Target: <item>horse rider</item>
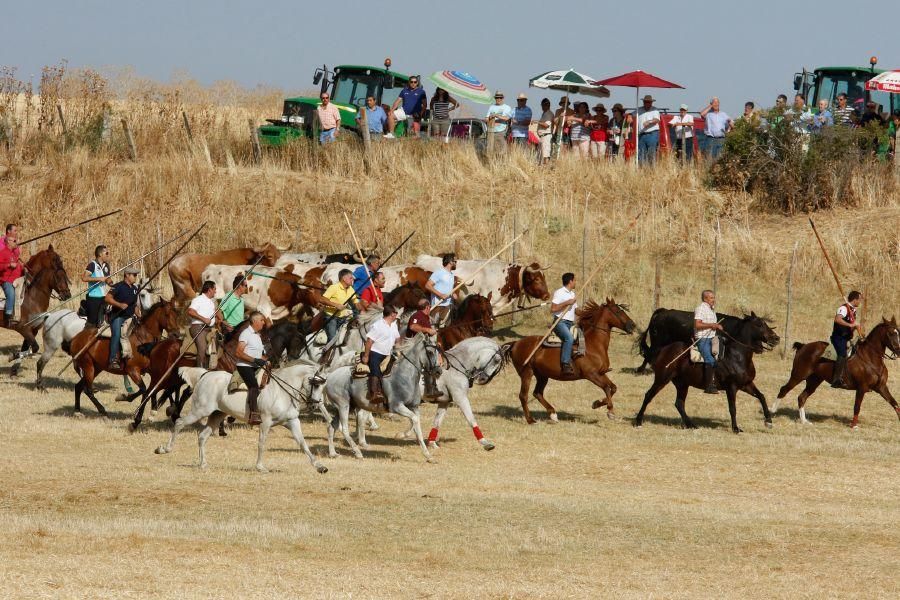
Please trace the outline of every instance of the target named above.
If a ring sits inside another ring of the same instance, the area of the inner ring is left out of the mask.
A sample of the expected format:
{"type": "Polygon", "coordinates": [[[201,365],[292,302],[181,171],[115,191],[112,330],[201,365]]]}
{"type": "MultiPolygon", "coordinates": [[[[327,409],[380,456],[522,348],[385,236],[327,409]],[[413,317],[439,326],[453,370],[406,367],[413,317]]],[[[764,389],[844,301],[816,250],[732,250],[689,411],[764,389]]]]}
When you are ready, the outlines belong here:
{"type": "Polygon", "coordinates": [[[87,266],[81,277],[81,281],[89,284],[84,304],[87,326],[98,328],[101,326],[105,308],[105,297],[109,288],[114,283],[110,276],[111,270],[108,262],[110,253],[108,247],[104,245],[99,245],[95,248],[94,259],[87,266]]]}
{"type": "MultiPolygon", "coordinates": [[[[417,334],[421,333],[433,339],[437,335],[437,331],[432,325],[430,318],[431,306],[428,300],[423,298],[417,304],[417,310],[410,318],[407,326],[406,337],[411,338],[417,334]]],[[[441,393],[437,389],[436,382],[430,370],[426,370],[424,374],[425,390],[423,396],[426,399],[435,399],[441,397],[441,393]]]]}
{"type": "Polygon", "coordinates": [[[378,271],[373,274],[372,279],[372,285],[366,287],[360,295],[359,304],[360,310],[364,312],[371,309],[379,310],[383,310],[384,304],[383,288],[385,284],[385,276],[383,272],[378,271]]]}
{"type": "Polygon", "coordinates": [[[248,290],[249,286],[243,274],[237,274],[233,280],[232,285],[232,294],[220,303],[219,308],[222,318],[220,325],[223,333],[224,341],[229,341],[233,335],[235,329],[244,319],[245,303],[242,297],[248,290]]]}
{"type": "Polygon", "coordinates": [[[243,330],[238,338],[238,343],[235,353],[237,359],[236,369],[247,386],[248,418],[248,425],[256,425],[261,423],[257,400],[261,389],[256,377],[257,369],[266,367],[270,364],[264,354],[263,342],[259,333],[264,326],[266,321],[264,315],[257,311],[253,311],[249,317],[250,325],[243,330]]]}
{"type": "Polygon", "coordinates": [[[574,289],[576,284],[574,273],[568,272],[562,275],[562,287],[555,291],[551,301],[551,311],[555,318],[559,319],[554,327],[554,331],[562,342],[560,352],[561,374],[573,374],[574,370],[571,363],[574,340],[572,331],[575,321],[577,302],[574,289]]]}
{"type": "Polygon", "coordinates": [[[835,349],[837,356],[834,367],[831,386],[837,388],[844,387],[845,383],[844,377],[848,358],[848,346],[853,337],[854,329],[861,331],[860,325],[857,319],[857,309],[862,299],[860,292],[853,290],[847,297],[847,302],[839,307],[833,320],[833,330],[830,340],[835,349]]]}
{"type": "Polygon", "coordinates": [[[392,352],[395,342],[400,336],[396,321],[398,312],[395,307],[388,305],[383,310],[383,317],[375,322],[370,328],[367,334],[362,360],[369,367],[367,400],[373,404],[383,403],[386,401],[383,391],[381,364],[392,352]]]}
{"type": "Polygon", "coordinates": [[[439,328],[447,321],[453,301],[451,294],[454,288],[455,278],[452,271],[456,269],[457,261],[455,254],[449,253],[442,257],[442,268],[432,273],[425,285],[425,289],[431,294],[431,300],[433,320],[439,328]]]}
{"type": "Polygon", "coordinates": [[[122,368],[124,362],[131,354],[130,344],[128,340],[128,325],[133,317],[141,317],[141,308],[138,301],[138,287],[136,283],[140,270],[134,267],[127,267],[123,273],[123,280],[112,286],[105,296],[105,302],[114,309],[110,316],[110,328],[111,334],[109,346],[109,361],[108,366],[110,370],[122,368]],[[119,356],[121,352],[122,358],[121,362],[119,356]]]}
{"type": "Polygon", "coordinates": [[[324,310],[326,319],[324,325],[328,342],[335,338],[340,328],[351,316],[351,310],[347,308],[347,304],[355,305],[357,301],[355,291],[353,287],[353,273],[348,269],[341,269],[338,274],[338,281],[327,288],[323,296],[325,301],[326,308],[324,310]]]}
{"type": "Polygon", "coordinates": [[[375,276],[381,265],[381,259],[378,255],[372,254],[365,259],[365,265],[359,265],[353,272],[353,288],[358,298],[361,298],[363,293],[366,288],[371,287],[370,276],[374,283],[375,276]]]}
{"type": "Polygon", "coordinates": [[[193,298],[187,311],[187,315],[191,318],[189,326],[189,334],[194,341],[197,351],[196,366],[205,369],[209,367],[208,348],[208,334],[215,325],[217,318],[217,310],[214,298],[216,291],[215,282],[208,280],[203,282],[200,294],[193,298]]]}
{"type": "Polygon", "coordinates": [[[701,302],[694,311],[694,327],[697,347],[704,361],[704,393],[711,394],[718,394],[715,375],[716,360],[712,351],[713,341],[716,335],[716,331],[722,331],[723,327],[719,323],[714,309],[716,300],[715,292],[707,289],[701,292],[701,302]]]}
{"type": "Polygon", "coordinates": [[[5,306],[0,323],[0,327],[8,328],[12,326],[15,311],[16,295],[14,284],[16,280],[22,276],[24,267],[20,258],[20,249],[17,242],[18,234],[18,226],[14,224],[7,224],[4,237],[0,242],[0,280],[5,298],[5,306]]]}

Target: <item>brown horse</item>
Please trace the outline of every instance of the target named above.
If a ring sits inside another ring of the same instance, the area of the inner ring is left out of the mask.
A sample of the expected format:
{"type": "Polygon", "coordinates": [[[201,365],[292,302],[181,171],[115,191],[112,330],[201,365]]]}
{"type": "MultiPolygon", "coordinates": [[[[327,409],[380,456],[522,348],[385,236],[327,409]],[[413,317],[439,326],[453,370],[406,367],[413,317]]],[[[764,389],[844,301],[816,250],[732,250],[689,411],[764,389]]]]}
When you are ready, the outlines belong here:
{"type": "MultiPolygon", "coordinates": [[[[729,317],[722,320],[726,348],[723,357],[717,361],[715,375],[719,389],[725,389],[731,420],[732,432],[741,433],[736,420],[736,394],[740,390],[756,397],[760,402],[766,427],[772,427],[772,418],[764,396],[754,383],[756,371],[752,356],[771,349],[780,341],[779,337],[763,318],[752,313],[741,318],[729,317]]],[[[659,391],[671,382],[676,388],[675,406],[681,417],[685,429],[696,429],[695,425],[683,409],[689,387],[704,388],[703,363],[692,363],[687,349],[689,344],[682,342],[674,342],[663,347],[653,360],[652,365],[655,375],[654,382],[645,394],[643,404],[635,419],[634,426],[641,427],[647,406],[659,391]]]]}
{"type": "MultiPolygon", "coordinates": [[[[892,317],[890,321],[884,319],[863,339],[857,343],[856,350],[847,363],[846,384],[843,389],[855,390],[854,414],[850,426],[857,429],[862,401],[867,392],[874,391],[880,395],[890,404],[900,418],[900,407],[893,397],[888,387],[888,371],[884,361],[887,349],[895,355],[900,354],[900,338],[896,318],[892,317]]],[[[806,385],[798,398],[799,417],[801,422],[808,424],[805,409],[805,403],[823,381],[830,381],[833,373],[834,362],[821,359],[828,343],[820,341],[803,344],[797,342],[793,346],[796,351],[789,380],[780,390],[777,396],[778,400],[784,398],[791,389],[805,379],[806,385]]],[[[777,410],[777,399],[773,411],[777,410]]]]}
{"type": "MultiPolygon", "coordinates": [[[[69,279],[60,257],[51,246],[31,256],[25,265],[26,275],[19,321],[12,329],[18,332],[24,339],[19,353],[19,357],[29,352],[35,353],[40,349],[35,337],[45,319],[37,316],[47,311],[52,295],[55,293],[59,300],[68,300],[71,296],[69,288],[69,279]]],[[[17,374],[19,363],[15,363],[12,374],[17,374]]]]}
{"type": "Polygon", "coordinates": [[[428,298],[428,293],[416,283],[406,283],[384,294],[384,299],[385,305],[391,305],[402,311],[416,311],[419,300],[428,298]]]}
{"type": "Polygon", "coordinates": [[[493,332],[493,312],[490,293],[487,298],[479,294],[474,294],[466,297],[459,305],[452,308],[448,325],[438,331],[437,339],[440,347],[444,350],[448,350],[463,340],[472,337],[479,336],[490,337],[493,332]]]}
{"type": "Polygon", "coordinates": [[[615,417],[612,397],[618,389],[606,375],[610,368],[608,350],[612,328],[617,328],[631,334],[637,327],[628,315],[626,306],[617,304],[608,297],[603,305],[590,300],[586,306],[576,311],[577,324],[583,332],[582,346],[585,350],[584,356],[573,356],[574,373],[565,375],[561,373],[560,358],[561,348],[540,347],[527,365],[523,363],[541,340],[541,336],[529,336],[502,346],[508,351],[521,380],[519,397],[526,421],[530,424],[534,423],[528,407],[528,391],[533,374],[537,381],[533,395],[549,413],[552,421],[558,421],[556,410],[544,397],[543,392],[549,379],[568,381],[587,379],[604,391],[605,399],[594,401],[592,409],[607,405],[609,419],[615,417]]]}
{"type": "Polygon", "coordinates": [[[158,342],[164,330],[173,336],[178,330],[178,315],[173,301],[160,301],[147,310],[140,323],[134,327],[129,336],[129,340],[133,351],[131,356],[125,363],[123,368],[112,370],[108,369],[109,357],[109,338],[95,338],[97,330],[91,327],[85,329],[74,337],[70,346],[70,353],[74,356],[81,354],[75,361],[75,368],[81,376],[75,387],[75,414],[81,414],[80,401],[82,392],[86,393],[101,415],[106,415],[106,410],[96,399],[93,389],[93,381],[99,373],[106,371],[120,375],[128,375],[138,387],[137,392],[116,399],[130,402],[147,391],[141,376],[148,369],[150,362],[148,357],[140,351],[149,352],[146,346],[158,342]]]}

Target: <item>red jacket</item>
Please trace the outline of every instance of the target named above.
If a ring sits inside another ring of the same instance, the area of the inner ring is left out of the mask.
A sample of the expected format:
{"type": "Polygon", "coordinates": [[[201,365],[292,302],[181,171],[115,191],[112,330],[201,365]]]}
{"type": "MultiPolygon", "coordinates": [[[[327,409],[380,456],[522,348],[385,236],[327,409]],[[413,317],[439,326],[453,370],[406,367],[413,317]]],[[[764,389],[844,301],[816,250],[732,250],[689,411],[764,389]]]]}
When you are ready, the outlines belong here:
{"type": "Polygon", "coordinates": [[[10,249],[7,245],[5,237],[0,239],[0,282],[7,282],[12,283],[23,274],[23,266],[19,260],[20,252],[20,248],[10,249]],[[10,263],[15,263],[14,267],[10,267],[10,263]]]}

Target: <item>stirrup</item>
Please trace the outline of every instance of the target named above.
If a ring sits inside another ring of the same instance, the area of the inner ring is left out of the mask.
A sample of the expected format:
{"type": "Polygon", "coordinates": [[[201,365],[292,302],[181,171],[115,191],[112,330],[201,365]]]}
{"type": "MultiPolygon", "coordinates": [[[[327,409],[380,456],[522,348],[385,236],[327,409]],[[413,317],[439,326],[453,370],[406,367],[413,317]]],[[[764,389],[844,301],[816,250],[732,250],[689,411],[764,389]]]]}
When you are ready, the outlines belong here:
{"type": "Polygon", "coordinates": [[[252,425],[257,425],[261,424],[260,412],[249,412],[247,424],[252,425]]]}

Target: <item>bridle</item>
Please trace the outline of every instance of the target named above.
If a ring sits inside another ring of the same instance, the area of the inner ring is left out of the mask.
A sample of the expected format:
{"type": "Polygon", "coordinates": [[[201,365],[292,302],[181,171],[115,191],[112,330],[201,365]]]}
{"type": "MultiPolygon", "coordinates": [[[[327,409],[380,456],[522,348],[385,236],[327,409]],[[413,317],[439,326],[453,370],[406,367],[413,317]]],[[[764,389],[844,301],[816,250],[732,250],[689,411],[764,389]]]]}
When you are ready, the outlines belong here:
{"type": "Polygon", "coordinates": [[[506,362],[502,360],[504,352],[502,347],[498,347],[484,366],[477,366],[465,370],[460,359],[445,351],[439,349],[441,354],[446,360],[449,367],[465,376],[468,382],[468,387],[472,387],[476,378],[487,378],[483,385],[490,383],[502,370],[506,362]],[[497,356],[501,357],[498,367],[492,373],[488,374],[485,369],[485,366],[492,363],[497,356]]]}
{"type": "MultiPolygon", "coordinates": [[[[631,335],[626,331],[616,331],[614,327],[604,327],[599,324],[586,327],[584,327],[579,322],[578,325],[583,331],[599,331],[606,332],[611,334],[616,333],[620,335],[631,335]]],[[[625,322],[625,318],[628,318],[627,312],[627,305],[614,304],[612,309],[605,304],[600,306],[607,308],[618,318],[620,322],[625,322]]]]}
{"type": "Polygon", "coordinates": [[[436,362],[432,363],[431,357],[428,351],[431,350],[436,350],[439,355],[443,355],[442,351],[439,346],[431,342],[428,338],[423,335],[423,343],[425,351],[427,365],[417,365],[407,357],[405,352],[401,351],[398,353],[401,360],[406,360],[415,369],[418,375],[421,375],[423,371],[431,373],[437,378],[440,374],[441,368],[436,362]]]}

